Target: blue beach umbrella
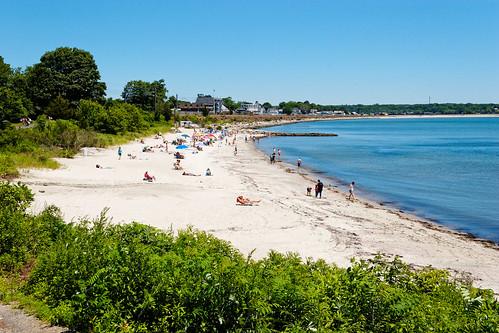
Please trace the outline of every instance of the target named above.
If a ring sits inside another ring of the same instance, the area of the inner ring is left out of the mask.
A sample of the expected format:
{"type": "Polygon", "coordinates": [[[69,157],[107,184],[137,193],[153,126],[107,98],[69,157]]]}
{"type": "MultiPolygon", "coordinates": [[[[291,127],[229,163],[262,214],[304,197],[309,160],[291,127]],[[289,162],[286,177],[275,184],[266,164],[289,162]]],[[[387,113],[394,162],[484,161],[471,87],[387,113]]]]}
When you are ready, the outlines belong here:
{"type": "Polygon", "coordinates": [[[175,149],[180,149],[178,150],[182,149],[185,149],[189,147],[186,145],[179,145],[175,147],[177,148],[175,149]]]}
{"type": "Polygon", "coordinates": [[[189,135],[184,133],[185,134],[181,134],[181,136],[185,138],[190,137],[189,135]]]}

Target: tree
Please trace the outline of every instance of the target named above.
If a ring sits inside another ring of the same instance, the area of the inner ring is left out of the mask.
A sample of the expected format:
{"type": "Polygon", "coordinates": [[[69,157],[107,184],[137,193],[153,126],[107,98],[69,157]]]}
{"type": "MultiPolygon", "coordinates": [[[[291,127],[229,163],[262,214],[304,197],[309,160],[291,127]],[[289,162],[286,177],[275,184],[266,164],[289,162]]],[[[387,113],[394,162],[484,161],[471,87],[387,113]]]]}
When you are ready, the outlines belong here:
{"type": "Polygon", "coordinates": [[[264,104],[262,105],[265,110],[267,110],[271,108],[272,108],[272,104],[268,102],[264,102],[266,103],[262,103],[264,104]]]}
{"type": "Polygon", "coordinates": [[[0,127],[2,129],[7,122],[12,122],[19,121],[19,119],[28,115],[31,108],[31,104],[24,91],[24,75],[18,70],[13,70],[10,65],[6,64],[0,55],[0,127]]]}
{"type": "Polygon", "coordinates": [[[149,82],[139,80],[129,81],[124,88],[122,95],[124,102],[134,105],[146,111],[155,112],[155,118],[159,118],[160,112],[166,99],[167,90],[163,78],[157,81],[149,82]]]}
{"type": "Polygon", "coordinates": [[[41,58],[39,62],[27,70],[28,80],[28,85],[30,89],[30,95],[39,114],[54,99],[59,96],[65,99],[75,108],[81,99],[86,99],[100,101],[104,100],[106,85],[100,81],[100,74],[92,54],[82,49],[65,47],[60,47],[53,51],[46,52],[41,58]]]}
{"type": "Polygon", "coordinates": [[[55,119],[64,119],[69,120],[75,118],[75,111],[73,107],[69,101],[61,96],[58,96],[52,100],[48,105],[45,110],[45,114],[55,119]]]}
{"type": "Polygon", "coordinates": [[[222,99],[223,105],[225,105],[229,110],[231,114],[235,111],[240,107],[241,103],[233,101],[231,97],[227,97],[222,99]]]}
{"type": "Polygon", "coordinates": [[[94,101],[88,100],[81,100],[75,112],[75,117],[77,120],[80,127],[85,129],[90,128],[98,129],[99,125],[98,121],[103,118],[106,111],[102,105],[94,101]]]}

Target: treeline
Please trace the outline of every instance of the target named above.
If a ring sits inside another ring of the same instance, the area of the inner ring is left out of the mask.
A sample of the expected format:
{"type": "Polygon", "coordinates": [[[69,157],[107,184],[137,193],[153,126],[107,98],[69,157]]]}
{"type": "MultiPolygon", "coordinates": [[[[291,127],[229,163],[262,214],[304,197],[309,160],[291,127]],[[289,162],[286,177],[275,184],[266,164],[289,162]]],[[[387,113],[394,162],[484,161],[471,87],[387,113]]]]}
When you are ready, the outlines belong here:
{"type": "Polygon", "coordinates": [[[491,291],[476,289],[467,283],[450,280],[448,272],[429,268],[416,270],[397,259],[389,261],[380,257],[369,261],[354,261],[348,270],[321,261],[301,260],[297,255],[272,252],[262,259],[258,260],[243,256],[228,243],[203,232],[187,230],[175,234],[137,223],[115,225],[109,224],[104,216],[94,221],[86,220],[65,224],[57,207],[48,207],[37,216],[26,212],[34,196],[26,186],[0,183],[0,222],[0,300],[8,301],[21,300],[51,322],[81,332],[481,332],[496,332],[499,325],[499,305],[491,291]]]}
{"type": "Polygon", "coordinates": [[[52,51],[47,52],[40,58],[40,62],[23,69],[14,69],[0,57],[0,124],[4,127],[9,123],[17,123],[24,117],[36,118],[42,115],[55,119],[74,120],[81,128],[89,128],[108,133],[131,131],[146,127],[150,121],[170,120],[174,99],[166,99],[167,91],[164,80],[149,82],[137,80],[128,82],[124,88],[121,99],[105,98],[106,83],[100,81],[100,73],[93,57],[89,52],[75,48],[62,47],[52,51]],[[129,118],[120,123],[119,118],[129,118]]]}
{"type": "Polygon", "coordinates": [[[321,111],[333,108],[336,110],[342,110],[349,113],[355,112],[361,114],[380,114],[385,113],[397,115],[398,114],[413,114],[417,115],[432,114],[490,114],[499,113],[499,104],[468,104],[447,103],[443,104],[413,104],[399,105],[395,104],[379,105],[352,105],[326,106],[322,106],[321,111]]]}
{"type": "Polygon", "coordinates": [[[24,69],[13,68],[0,57],[0,179],[18,176],[18,168],[33,167],[56,167],[57,163],[50,157],[71,157],[83,146],[103,146],[114,141],[108,135],[118,135],[131,139],[130,133],[138,133],[147,134],[155,129],[168,129],[175,99],[167,99],[167,90],[164,80],[149,82],[137,80],[129,81],[124,87],[121,99],[106,98],[105,94],[106,84],[100,81],[100,73],[93,57],[89,52],[75,48],[62,47],[45,53],[37,63],[24,69]]]}
{"type": "Polygon", "coordinates": [[[436,104],[438,103],[428,104],[382,104],[364,105],[360,104],[356,105],[323,105],[312,103],[308,101],[302,102],[288,101],[290,102],[282,102],[277,106],[286,114],[290,114],[295,111],[304,114],[308,114],[312,112],[335,111],[343,111],[348,114],[389,114],[393,115],[410,114],[418,115],[431,114],[495,114],[499,113],[499,104],[473,104],[469,103],[465,104],[452,103],[436,104]]]}

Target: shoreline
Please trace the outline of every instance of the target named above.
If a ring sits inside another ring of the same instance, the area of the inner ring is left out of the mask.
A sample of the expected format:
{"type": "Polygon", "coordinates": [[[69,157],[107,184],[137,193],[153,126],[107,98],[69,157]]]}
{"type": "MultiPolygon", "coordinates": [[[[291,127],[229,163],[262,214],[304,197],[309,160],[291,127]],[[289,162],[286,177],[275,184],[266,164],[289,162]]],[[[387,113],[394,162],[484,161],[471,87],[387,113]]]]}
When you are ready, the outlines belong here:
{"type": "MultiPolygon", "coordinates": [[[[383,209],[390,213],[396,214],[405,219],[419,223],[425,227],[442,232],[448,233],[464,239],[473,241],[493,249],[499,251],[499,243],[492,240],[477,236],[472,233],[453,229],[442,224],[436,219],[430,219],[419,215],[404,211],[399,207],[390,203],[379,202],[371,198],[361,195],[356,195],[356,200],[368,207],[376,207],[379,209],[383,209]]],[[[325,175],[323,172],[318,172],[306,167],[301,166],[301,169],[309,173],[300,174],[305,180],[311,183],[315,182],[316,179],[327,179],[333,183],[328,185],[324,182],[325,188],[348,197],[348,192],[341,189],[340,185],[348,186],[348,183],[340,184],[344,182],[337,178],[325,175]]],[[[286,161],[282,160],[278,162],[278,167],[282,168],[284,173],[288,169],[295,169],[296,166],[286,161]]],[[[265,158],[267,157],[266,153],[255,145],[254,146],[255,152],[261,154],[265,158]]],[[[263,137],[262,140],[268,137],[263,137]]]]}
{"type": "MultiPolygon", "coordinates": [[[[287,163],[276,167],[270,165],[265,155],[250,142],[244,144],[244,135],[239,135],[237,156],[233,156],[233,147],[220,143],[196,154],[187,152],[182,164],[187,171],[200,174],[208,167],[214,172],[212,177],[186,177],[172,169],[173,157],[163,152],[142,153],[143,145],[136,141],[123,146],[125,157],[128,153],[137,154],[137,159],[117,159],[116,149],[92,149],[87,156],[78,155],[73,159],[58,159],[64,167],[56,170],[26,170],[21,181],[27,184],[36,195],[32,210],[36,212],[51,204],[60,207],[67,223],[85,217],[96,218],[107,206],[113,223],[141,222],[166,230],[179,230],[191,226],[228,241],[243,254],[261,258],[273,250],[283,253],[295,252],[302,258],[322,259],[343,267],[349,266],[351,258],[368,259],[381,252],[389,257],[398,256],[415,267],[429,266],[447,270],[457,278],[473,279],[475,286],[494,290],[499,296],[499,251],[493,247],[441,229],[435,230],[434,224],[407,217],[401,213],[376,204],[361,202],[350,203],[337,188],[325,189],[322,200],[305,196],[306,175],[286,172],[287,163]],[[251,207],[237,206],[234,199],[238,194],[254,199],[261,199],[260,205],[251,207]],[[144,183],[141,179],[145,169],[158,178],[155,183],[144,183]],[[97,163],[104,165],[105,169],[95,169],[97,163]]],[[[148,137],[145,144],[153,146],[158,141],[148,137]]],[[[168,134],[169,140],[176,135],[168,134]]]]}

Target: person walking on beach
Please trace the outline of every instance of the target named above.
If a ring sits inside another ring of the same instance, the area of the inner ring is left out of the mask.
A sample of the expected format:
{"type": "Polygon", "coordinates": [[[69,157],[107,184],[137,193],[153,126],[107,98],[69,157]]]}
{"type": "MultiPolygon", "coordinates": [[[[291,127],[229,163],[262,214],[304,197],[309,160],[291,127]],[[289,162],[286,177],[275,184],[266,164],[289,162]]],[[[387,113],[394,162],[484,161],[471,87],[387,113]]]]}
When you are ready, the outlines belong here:
{"type": "Polygon", "coordinates": [[[278,161],[281,161],[281,151],[279,148],[277,151],[278,157],[278,161]]]}
{"type": "Polygon", "coordinates": [[[353,180],[349,186],[349,197],[348,195],[347,199],[353,202],[355,201],[355,197],[354,190],[355,183],[353,180]]]}
{"type": "Polygon", "coordinates": [[[297,168],[299,169],[301,166],[302,162],[301,158],[298,158],[297,163],[297,168]]]}
{"type": "Polygon", "coordinates": [[[237,146],[235,146],[234,149],[234,156],[236,156],[238,151],[237,150],[237,146]]]}
{"type": "Polygon", "coordinates": [[[323,184],[320,180],[320,178],[317,182],[316,186],[315,184],[315,197],[318,198],[316,197],[322,198],[323,184]]]}
{"type": "Polygon", "coordinates": [[[123,151],[121,145],[118,149],[118,153],[119,159],[120,161],[122,156],[123,151]]]}

